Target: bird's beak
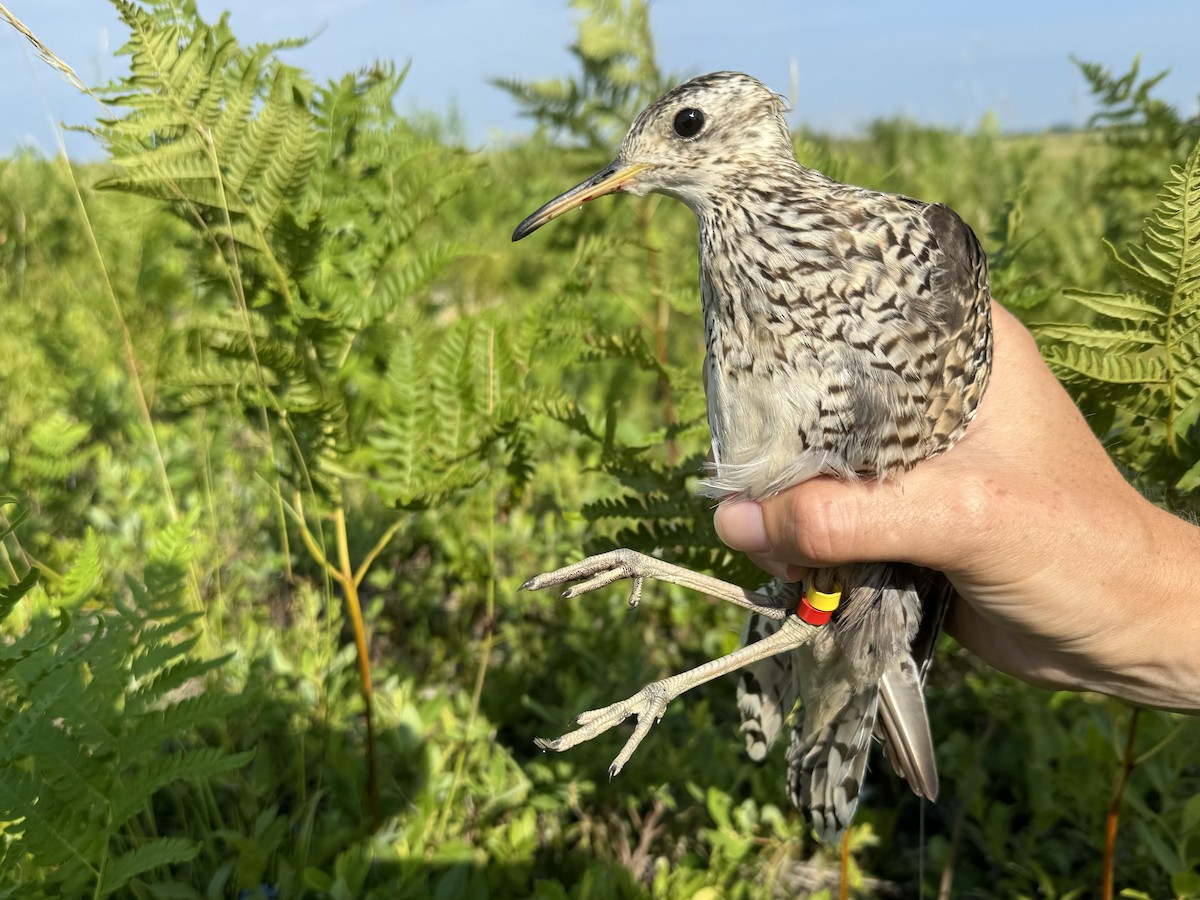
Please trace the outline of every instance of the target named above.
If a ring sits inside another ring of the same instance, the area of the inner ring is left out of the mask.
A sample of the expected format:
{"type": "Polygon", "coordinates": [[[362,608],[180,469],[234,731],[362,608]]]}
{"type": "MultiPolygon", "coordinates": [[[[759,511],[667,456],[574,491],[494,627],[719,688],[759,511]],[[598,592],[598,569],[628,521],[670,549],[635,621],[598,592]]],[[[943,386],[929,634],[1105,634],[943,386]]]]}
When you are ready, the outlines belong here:
{"type": "Polygon", "coordinates": [[[519,224],[513,233],[512,241],[518,241],[565,212],[588,201],[623,189],[644,170],[651,168],[649,163],[637,163],[627,164],[618,159],[591,177],[544,205],[519,224]]]}

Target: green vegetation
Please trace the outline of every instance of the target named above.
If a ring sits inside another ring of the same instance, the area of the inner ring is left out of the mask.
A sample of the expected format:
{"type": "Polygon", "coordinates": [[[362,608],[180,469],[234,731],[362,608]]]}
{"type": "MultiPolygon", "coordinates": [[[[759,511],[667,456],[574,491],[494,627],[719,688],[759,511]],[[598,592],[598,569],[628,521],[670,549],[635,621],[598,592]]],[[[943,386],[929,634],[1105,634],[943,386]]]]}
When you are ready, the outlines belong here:
{"type": "MultiPolygon", "coordinates": [[[[818,846],[784,798],[782,750],[759,768],[742,757],[732,682],[714,682],[678,701],[618,780],[605,779],[621,737],[604,737],[560,757],[535,751],[533,736],[558,733],[572,715],[736,646],[738,611],[656,584],[632,613],[619,589],[571,602],[516,592],[527,576],[620,543],[754,584],[761,576],[715,541],[709,508],[689,492],[708,440],[698,365],[703,352],[691,214],[661,197],[601,204],[538,235],[535,249],[510,247],[510,230],[531,208],[604,164],[629,118],[664,85],[641,3],[582,2],[576,77],[507,86],[539,128],[521,145],[473,155],[444,141],[437,123],[404,120],[392,107],[403,76],[383,63],[322,86],[279,60],[276,46],[240,46],[226,22],[202,23],[189,2],[114,3],[130,30],[128,75],[97,93],[113,105],[93,130],[109,161],[85,168],[23,155],[0,163],[0,867],[0,896],[269,897],[828,897],[837,878],[837,849],[818,846]]],[[[1101,110],[1088,133],[1004,137],[990,120],[968,135],[881,121],[862,142],[797,135],[801,157],[849,181],[951,203],[975,226],[991,254],[995,295],[1041,329],[1047,357],[1065,374],[1095,426],[1148,495],[1194,514],[1200,479],[1200,150],[1200,126],[1153,99],[1154,79],[1081,65],[1101,110]]],[[[1091,896],[1100,884],[1107,809],[1126,766],[1115,858],[1116,887],[1132,898],[1200,895],[1200,775],[1196,720],[1141,712],[1097,696],[1047,694],[997,675],[947,641],[929,687],[945,795],[925,809],[879,764],[851,837],[851,879],[861,896],[932,894],[951,878],[954,896],[1091,896]]]]}

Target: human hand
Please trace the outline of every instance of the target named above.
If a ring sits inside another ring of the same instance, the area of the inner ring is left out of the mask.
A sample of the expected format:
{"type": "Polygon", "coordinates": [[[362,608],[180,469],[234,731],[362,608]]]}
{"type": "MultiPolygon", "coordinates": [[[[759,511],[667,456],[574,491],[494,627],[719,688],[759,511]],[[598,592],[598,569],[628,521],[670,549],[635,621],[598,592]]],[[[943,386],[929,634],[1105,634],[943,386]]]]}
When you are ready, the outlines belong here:
{"type": "Polygon", "coordinates": [[[995,350],[993,373],[976,418],[958,446],[885,483],[812,479],[762,503],[725,503],[718,508],[714,524],[727,545],[746,552],[765,570],[793,581],[802,579],[809,568],[878,560],[908,562],[945,572],[958,592],[946,628],[960,642],[994,667],[1044,687],[1099,691],[1164,708],[1200,710],[1200,619],[1190,606],[1200,579],[1200,530],[1148,503],[1124,480],[1046,365],[1029,333],[1008,313],[994,304],[995,350]]]}

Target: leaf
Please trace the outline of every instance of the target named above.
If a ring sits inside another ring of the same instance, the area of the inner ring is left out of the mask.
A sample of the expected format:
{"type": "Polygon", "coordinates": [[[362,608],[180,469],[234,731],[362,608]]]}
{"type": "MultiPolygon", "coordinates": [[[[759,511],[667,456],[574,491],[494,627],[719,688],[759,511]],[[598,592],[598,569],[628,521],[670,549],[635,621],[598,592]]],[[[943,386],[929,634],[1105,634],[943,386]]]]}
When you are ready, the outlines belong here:
{"type": "MultiPolygon", "coordinates": [[[[1200,142],[1195,142],[1184,166],[1172,168],[1151,217],[1146,220],[1140,240],[1119,253],[1111,248],[1122,276],[1132,289],[1128,293],[1067,292],[1066,297],[1100,316],[1123,323],[1121,327],[1074,323],[1052,323],[1038,329],[1044,356],[1057,374],[1079,391],[1084,413],[1094,420],[1116,422],[1121,433],[1105,435],[1119,457],[1134,469],[1142,488],[1182,495],[1200,488],[1200,442],[1193,437],[1200,419],[1200,142]]],[[[1096,70],[1092,75],[1105,84],[1108,76],[1096,70]]]]}
{"type": "Polygon", "coordinates": [[[1183,830],[1185,835],[1200,829],[1200,795],[1195,795],[1188,800],[1184,806],[1182,818],[1183,830]]]}
{"type": "Polygon", "coordinates": [[[196,857],[200,849],[200,843],[183,838],[159,838],[151,840],[116,858],[102,875],[100,896],[107,896],[125,887],[133,878],[155,869],[189,861],[196,857]]]}
{"type": "Polygon", "coordinates": [[[1089,347],[1066,343],[1050,345],[1044,353],[1046,360],[1052,367],[1102,383],[1118,385],[1165,385],[1169,381],[1165,365],[1160,360],[1144,356],[1126,356],[1101,353],[1089,347]]]}
{"type": "Polygon", "coordinates": [[[68,572],[61,588],[60,602],[68,606],[76,606],[91,596],[102,579],[102,570],[99,543],[95,533],[89,530],[81,552],[68,572]]]}
{"type": "Polygon", "coordinates": [[[4,620],[17,604],[37,583],[40,577],[40,570],[36,567],[31,567],[18,582],[0,587],[0,623],[4,620]]]}
{"type": "Polygon", "coordinates": [[[1121,350],[1127,352],[1134,347],[1139,346],[1146,347],[1160,345],[1160,339],[1149,333],[1132,330],[1105,329],[1090,325],[1074,323],[1034,325],[1035,332],[1040,339],[1053,341],[1068,342],[1093,349],[1107,351],[1121,350]]]}
{"type": "Polygon", "coordinates": [[[1200,873],[1193,871],[1182,871],[1173,875],[1171,879],[1171,886],[1176,895],[1183,900],[1188,900],[1200,895],[1200,873]]]}
{"type": "Polygon", "coordinates": [[[1064,296],[1104,316],[1122,319],[1137,325],[1148,325],[1165,319],[1165,313],[1154,304],[1145,302],[1135,296],[1119,294],[1072,290],[1064,291],[1064,296]]]}

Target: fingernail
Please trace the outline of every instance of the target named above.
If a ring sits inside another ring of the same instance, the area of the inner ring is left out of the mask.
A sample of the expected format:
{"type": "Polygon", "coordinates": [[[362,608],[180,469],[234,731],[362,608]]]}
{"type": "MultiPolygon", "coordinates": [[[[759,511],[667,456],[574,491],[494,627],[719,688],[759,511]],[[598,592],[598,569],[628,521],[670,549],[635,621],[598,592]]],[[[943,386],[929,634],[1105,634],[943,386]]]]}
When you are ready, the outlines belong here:
{"type": "Polygon", "coordinates": [[[766,553],[771,549],[766,535],[761,505],[753,502],[722,503],[715,512],[714,523],[719,538],[731,548],[748,553],[766,553]]]}

